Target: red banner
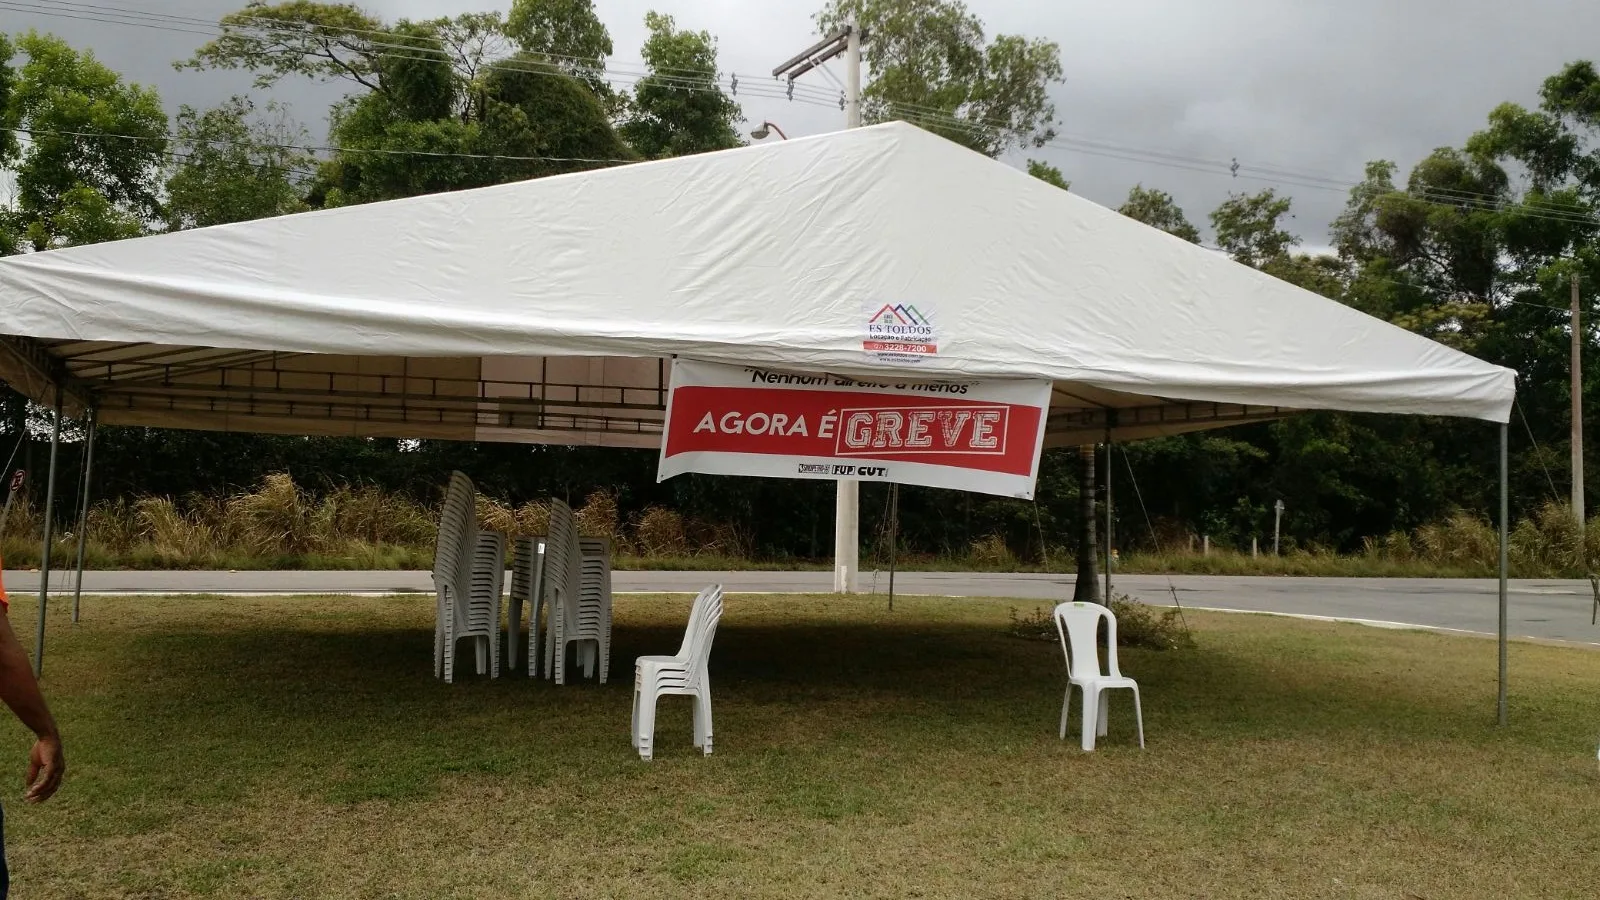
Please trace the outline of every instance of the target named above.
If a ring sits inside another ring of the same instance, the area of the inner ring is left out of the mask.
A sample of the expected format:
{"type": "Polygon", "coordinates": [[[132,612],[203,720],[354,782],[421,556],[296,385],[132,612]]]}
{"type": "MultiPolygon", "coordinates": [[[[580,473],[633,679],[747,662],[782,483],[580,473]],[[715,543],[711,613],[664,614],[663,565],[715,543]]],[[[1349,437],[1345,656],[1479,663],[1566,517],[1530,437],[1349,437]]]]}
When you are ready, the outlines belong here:
{"type": "Polygon", "coordinates": [[[888,384],[680,361],[675,363],[660,473],[663,479],[684,472],[836,479],[850,478],[947,487],[1031,498],[1049,395],[1049,382],[996,382],[888,384]]]}

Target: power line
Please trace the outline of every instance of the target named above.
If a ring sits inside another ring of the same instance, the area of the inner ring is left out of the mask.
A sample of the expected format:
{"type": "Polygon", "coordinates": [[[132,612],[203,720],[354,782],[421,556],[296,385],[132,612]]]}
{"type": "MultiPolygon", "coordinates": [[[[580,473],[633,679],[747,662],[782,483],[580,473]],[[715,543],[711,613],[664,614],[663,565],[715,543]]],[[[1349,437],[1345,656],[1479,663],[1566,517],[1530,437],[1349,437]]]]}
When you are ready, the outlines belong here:
{"type": "MultiPolygon", "coordinates": [[[[30,0],[0,0],[0,7],[23,8],[40,14],[74,17],[53,7],[65,7],[114,24],[162,28],[211,37],[222,35],[237,22],[248,21],[265,30],[297,34],[360,35],[390,39],[367,41],[363,49],[368,57],[453,62],[446,50],[423,44],[391,43],[398,35],[388,31],[327,26],[236,14],[226,26],[199,18],[63,0],[52,7],[30,0]],[[205,32],[171,25],[201,25],[205,32]]],[[[1204,174],[1222,174],[1296,187],[1343,192],[1357,186],[1356,182],[1269,165],[1247,165],[1121,145],[1071,136],[1060,136],[1044,145],[1087,155],[1145,163],[1204,174]]],[[[739,84],[736,72],[727,79],[703,71],[669,67],[648,67],[642,72],[608,66],[601,60],[546,53],[546,57],[594,68],[606,83],[627,86],[649,78],[677,89],[720,92],[727,87],[737,96],[739,84]],[[687,77],[662,73],[687,72],[687,77]]],[[[889,109],[911,113],[898,116],[914,123],[963,130],[969,133],[1025,133],[1008,122],[981,118],[959,118],[938,108],[908,103],[891,103],[889,109]]],[[[801,91],[800,103],[833,105],[838,99],[822,89],[796,84],[779,89],[758,79],[744,84],[745,93],[756,98],[795,100],[794,91],[801,91]]],[[[1544,204],[1529,216],[1572,224],[1595,224],[1593,215],[1566,205],[1544,204]]],[[[497,60],[484,64],[487,70],[568,78],[568,73],[550,70],[524,60],[497,60]]],[[[1438,195],[1411,193],[1423,199],[1451,204],[1464,203],[1456,192],[1438,195]]],[[[1486,210],[1504,208],[1502,200],[1479,197],[1464,202],[1486,210]]]]}
{"type": "Polygon", "coordinates": [[[458,158],[521,162],[553,162],[609,164],[629,164],[642,161],[637,159],[536,156],[377,148],[337,147],[220,139],[208,139],[170,135],[134,135],[98,132],[20,128],[3,129],[21,134],[65,137],[118,139],[132,141],[197,143],[224,146],[241,144],[264,148],[319,153],[363,153],[400,156],[415,156],[441,158],[458,158]]]}
{"type": "MultiPolygon", "coordinates": [[[[29,0],[0,0],[0,7],[47,16],[163,30],[215,38],[225,36],[234,25],[224,25],[199,18],[82,3],[59,2],[47,5],[29,0]],[[76,14],[59,11],[62,6],[74,8],[76,14]]],[[[257,16],[236,16],[236,20],[246,20],[265,30],[296,34],[325,33],[331,37],[354,34],[389,39],[364,41],[363,48],[351,50],[373,58],[452,62],[456,60],[445,49],[422,43],[393,43],[403,36],[390,31],[326,26],[308,22],[292,22],[257,16]]],[[[737,75],[726,78],[702,70],[637,63],[637,69],[619,68],[605,60],[542,52],[539,56],[591,69],[594,73],[621,77],[601,79],[609,84],[630,85],[647,78],[673,86],[698,88],[710,85],[738,90],[737,75]]],[[[574,73],[544,70],[531,60],[501,59],[487,62],[483,68],[527,74],[569,77],[574,73]]],[[[744,89],[766,99],[794,99],[790,91],[753,81],[744,89]]],[[[824,90],[801,85],[799,91],[814,100],[835,104],[838,98],[824,90]]]]}
{"type": "MultiPolygon", "coordinates": [[[[1272,165],[1248,165],[1075,137],[1059,136],[1043,145],[1069,152],[1232,178],[1242,177],[1274,184],[1345,193],[1361,184],[1320,174],[1300,172],[1272,165]]],[[[1500,197],[1441,188],[1398,192],[1435,205],[1492,211],[1515,210],[1527,218],[1573,225],[1600,226],[1600,219],[1591,211],[1568,203],[1514,204],[1500,197]]],[[[634,85],[648,77],[675,89],[721,94],[725,86],[737,94],[740,87],[736,73],[727,79],[701,71],[663,67],[645,73],[607,67],[595,70],[609,84],[634,85]],[[692,72],[692,78],[659,74],[667,71],[692,72]]],[[[152,27],[216,37],[227,29],[201,19],[87,3],[63,2],[55,4],[88,14],[115,17],[98,19],[116,24],[152,27]],[[173,22],[184,24],[206,23],[204,32],[171,26],[173,22]]],[[[960,130],[970,134],[1027,133],[1007,122],[980,118],[960,118],[937,108],[908,103],[892,103],[885,106],[898,117],[925,127],[960,130]]],[[[782,89],[758,80],[744,84],[746,94],[762,99],[785,99],[811,105],[835,105],[837,98],[820,89],[795,84],[782,89]],[[793,93],[797,86],[803,95],[797,99],[793,93]]],[[[366,53],[371,57],[423,61],[452,60],[443,49],[422,45],[368,41],[366,53]]],[[[341,29],[309,23],[296,23],[256,16],[234,17],[253,22],[266,30],[297,33],[362,34],[394,39],[394,33],[367,29],[341,29]]],[[[485,63],[485,70],[570,78],[570,74],[523,60],[506,59],[485,63]]],[[[0,8],[24,8],[41,14],[80,18],[29,0],[0,0],[0,8]]],[[[548,56],[588,66],[603,64],[600,60],[558,55],[548,56]]]]}
{"type": "MultiPolygon", "coordinates": [[[[1269,183],[1344,193],[1359,186],[1361,182],[1331,183],[1324,179],[1307,180],[1283,175],[1258,175],[1247,172],[1243,166],[1236,172],[1217,161],[1133,148],[1123,148],[1092,142],[1057,138],[1042,145],[1081,154],[1149,164],[1200,173],[1264,181],[1269,183]]],[[[1571,206],[1519,203],[1488,195],[1473,195],[1459,191],[1395,189],[1395,193],[1401,194],[1439,206],[1464,207],[1491,212],[1514,211],[1527,218],[1600,228],[1600,215],[1571,206]]],[[[977,135],[986,135],[992,131],[990,127],[945,114],[941,115],[914,113],[898,117],[915,124],[937,128],[958,130],[977,135]]],[[[898,104],[889,104],[890,111],[900,108],[898,104]]]]}

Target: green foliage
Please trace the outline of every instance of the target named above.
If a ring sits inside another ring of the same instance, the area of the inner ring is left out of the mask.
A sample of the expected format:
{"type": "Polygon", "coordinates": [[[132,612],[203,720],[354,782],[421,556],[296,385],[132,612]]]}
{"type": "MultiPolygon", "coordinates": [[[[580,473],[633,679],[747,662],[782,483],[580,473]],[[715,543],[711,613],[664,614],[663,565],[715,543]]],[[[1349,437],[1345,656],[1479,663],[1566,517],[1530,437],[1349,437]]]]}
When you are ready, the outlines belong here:
{"type": "Polygon", "coordinates": [[[983,23],[958,0],[831,0],[815,19],[825,34],[854,21],[868,36],[862,52],[869,79],[863,88],[864,116],[873,121],[904,119],[995,158],[1014,148],[1043,146],[1055,137],[1055,107],[1049,95],[1050,86],[1064,82],[1058,44],[1004,34],[987,43],[983,23]]]}
{"type": "MultiPolygon", "coordinates": [[[[355,15],[349,7],[291,2],[272,7],[253,6],[224,19],[228,34],[202,49],[189,66],[255,69],[265,84],[289,74],[347,78],[359,89],[332,109],[330,136],[338,151],[322,168],[307,194],[311,205],[328,207],[492,185],[630,159],[633,155],[613,131],[604,105],[587,86],[539,53],[507,54],[512,44],[497,13],[476,14],[393,25],[355,15]],[[272,22],[260,18],[270,8],[272,22]]],[[[266,160],[274,170],[305,162],[275,156],[266,160]]],[[[241,150],[236,159],[259,164],[260,141],[254,150],[241,150]]],[[[264,192],[281,200],[283,183],[278,179],[264,192]]]]}
{"type": "Polygon", "coordinates": [[[586,82],[596,94],[609,102],[612,92],[604,76],[605,62],[613,54],[613,42],[608,30],[595,13],[592,0],[514,0],[503,32],[524,52],[541,59],[586,82]]]}
{"type": "MultiPolygon", "coordinates": [[[[1179,608],[1170,608],[1157,612],[1155,608],[1125,595],[1116,595],[1109,605],[1117,621],[1117,647],[1138,647],[1158,651],[1195,648],[1194,638],[1179,608]]],[[[1037,607],[1030,614],[1020,615],[1013,606],[1009,611],[1008,634],[1021,639],[1059,643],[1061,639],[1054,621],[1052,611],[1044,607],[1037,607]]],[[[1101,644],[1105,643],[1102,631],[1101,644]]]]}
{"type": "Polygon", "coordinates": [[[4,33],[0,33],[0,167],[9,167],[14,163],[20,152],[20,144],[15,133],[11,129],[15,127],[15,115],[11,109],[11,98],[14,91],[17,74],[10,63],[16,51],[10,40],[4,33]]]}
{"type": "Polygon", "coordinates": [[[316,162],[309,152],[295,148],[309,142],[306,132],[289,121],[282,107],[269,103],[265,111],[272,119],[257,118],[255,104],[247,98],[235,97],[219,107],[202,112],[183,105],[176,119],[177,134],[174,144],[175,168],[167,184],[166,222],[172,231],[276,216],[305,210],[300,183],[316,162]]]}
{"type": "Polygon", "coordinates": [[[387,43],[382,23],[351,3],[320,3],[303,0],[269,4],[261,0],[252,0],[246,7],[221,19],[222,36],[200,47],[189,61],[178,64],[179,68],[247,70],[256,73],[256,87],[267,88],[286,76],[297,75],[321,80],[344,79],[370,89],[377,88],[378,54],[386,50],[376,45],[387,43]]]}
{"type": "Polygon", "coordinates": [[[1123,215],[1166,232],[1189,242],[1199,244],[1201,237],[1199,231],[1189,222],[1183,211],[1167,192],[1156,189],[1146,188],[1141,184],[1136,184],[1130,191],[1125,202],[1117,211],[1123,215]]]}
{"type": "Polygon", "coordinates": [[[1029,159],[1027,165],[1027,173],[1032,176],[1064,190],[1070,191],[1070,182],[1066,180],[1060,169],[1041,161],[1029,159]]]}
{"type": "Polygon", "coordinates": [[[650,73],[636,84],[628,118],[620,132],[635,151],[647,158],[663,158],[731,148],[742,144],[736,125],[744,120],[739,105],[721,91],[717,84],[717,53],[715,40],[708,32],[679,30],[672,16],[650,11],[644,19],[649,35],[643,46],[643,58],[650,73]]]}
{"type": "Polygon", "coordinates": [[[167,120],[155,91],[126,83],[87,51],[78,52],[57,37],[30,32],[16,43],[27,59],[11,86],[6,118],[30,137],[16,164],[17,207],[8,216],[13,242],[19,234],[36,250],[136,235],[160,215],[159,176],[166,157],[167,120]]]}
{"type": "Polygon", "coordinates": [[[1288,197],[1279,198],[1272,188],[1253,195],[1233,195],[1210,215],[1218,246],[1238,262],[1257,268],[1288,253],[1289,249],[1299,243],[1299,238],[1283,229],[1281,219],[1290,214],[1292,202],[1288,197]]]}

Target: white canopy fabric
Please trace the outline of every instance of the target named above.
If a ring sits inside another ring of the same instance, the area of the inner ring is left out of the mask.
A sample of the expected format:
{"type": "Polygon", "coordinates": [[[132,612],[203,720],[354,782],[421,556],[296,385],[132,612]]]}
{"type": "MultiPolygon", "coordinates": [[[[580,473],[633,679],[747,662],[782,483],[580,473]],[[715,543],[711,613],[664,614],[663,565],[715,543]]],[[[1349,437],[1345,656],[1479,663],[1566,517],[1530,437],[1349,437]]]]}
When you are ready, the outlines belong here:
{"type": "Polygon", "coordinates": [[[1150,436],[1317,409],[1459,416],[1506,423],[1514,395],[1514,374],[1191,245],[909,125],[897,123],[810,138],[452,193],[316,212],[0,260],[0,374],[44,400],[43,382],[64,384],[71,402],[98,404],[104,422],[201,428],[656,446],[670,358],[900,379],[1043,378],[1055,382],[1049,444],[1150,436]],[[868,324],[886,308],[901,321],[924,323],[937,352],[915,362],[864,348],[868,324]]]}

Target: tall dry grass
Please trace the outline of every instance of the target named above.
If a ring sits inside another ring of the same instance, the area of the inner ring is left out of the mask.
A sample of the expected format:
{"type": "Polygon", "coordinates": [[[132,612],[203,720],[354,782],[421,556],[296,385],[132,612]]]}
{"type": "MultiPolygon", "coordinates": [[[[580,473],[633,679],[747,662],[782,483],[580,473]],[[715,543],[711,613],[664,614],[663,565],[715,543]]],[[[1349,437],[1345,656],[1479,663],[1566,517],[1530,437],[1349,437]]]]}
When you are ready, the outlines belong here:
{"type": "MultiPolygon", "coordinates": [[[[438,506],[370,487],[341,487],[318,496],[299,485],[287,473],[269,475],[254,489],[229,496],[147,497],[106,501],[89,509],[87,562],[96,568],[429,568],[436,530],[438,506]]],[[[1195,550],[1127,556],[1119,565],[1120,571],[1219,574],[1491,576],[1497,569],[1498,539],[1494,525],[1485,519],[1460,511],[1437,523],[1368,540],[1360,552],[1346,556],[1320,550],[1299,550],[1277,558],[1215,549],[1208,557],[1195,550]]],[[[588,495],[575,511],[582,534],[609,539],[625,564],[677,568],[758,566],[750,539],[733,525],[685,518],[673,510],[653,506],[625,519],[616,494],[604,491],[588,495]]],[[[1582,577],[1600,568],[1600,518],[1580,529],[1564,505],[1551,502],[1516,524],[1509,538],[1512,574],[1519,577],[1582,577]]],[[[955,558],[902,555],[903,567],[1014,570],[1024,565],[1000,534],[976,540],[955,558]]],[[[477,511],[481,526],[516,536],[543,535],[548,529],[549,506],[538,501],[515,505],[480,495],[477,511]]],[[[0,535],[0,553],[12,568],[37,566],[42,518],[37,510],[18,503],[0,535]]],[[[68,565],[76,554],[76,521],[58,523],[53,564],[68,565]]],[[[1050,547],[1049,558],[1056,569],[1071,563],[1071,547],[1050,547]]],[[[1169,546],[1184,546],[1175,524],[1169,546]]]]}
{"type": "MultiPolygon", "coordinates": [[[[267,476],[255,489],[227,496],[147,497],[106,501],[89,509],[87,561],[96,568],[429,568],[439,513],[438,507],[368,486],[342,487],[317,497],[282,472],[267,476]]],[[[691,521],[662,508],[648,508],[631,521],[624,521],[614,492],[590,494],[574,513],[584,536],[608,538],[621,554],[642,556],[681,567],[699,557],[735,562],[748,553],[736,530],[716,524],[691,521]]],[[[543,535],[548,531],[549,504],[531,501],[518,506],[480,494],[476,507],[481,527],[517,536],[543,535]]],[[[18,503],[0,536],[0,551],[11,568],[37,566],[43,519],[37,510],[18,503]]],[[[53,564],[67,565],[76,553],[75,523],[58,523],[53,564]]]]}

